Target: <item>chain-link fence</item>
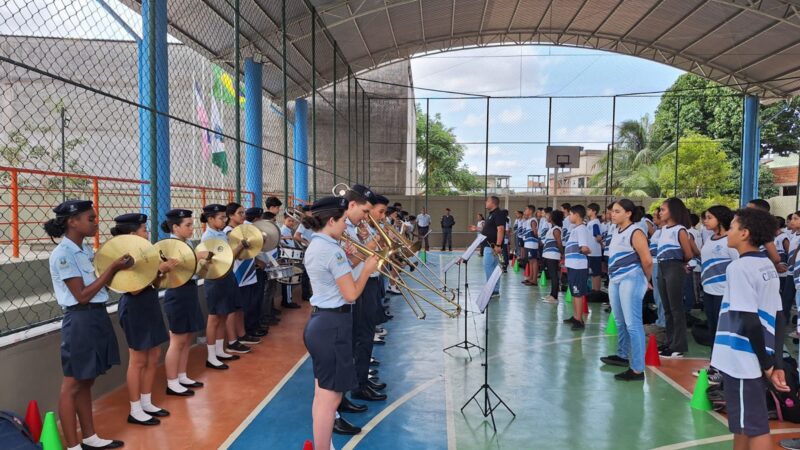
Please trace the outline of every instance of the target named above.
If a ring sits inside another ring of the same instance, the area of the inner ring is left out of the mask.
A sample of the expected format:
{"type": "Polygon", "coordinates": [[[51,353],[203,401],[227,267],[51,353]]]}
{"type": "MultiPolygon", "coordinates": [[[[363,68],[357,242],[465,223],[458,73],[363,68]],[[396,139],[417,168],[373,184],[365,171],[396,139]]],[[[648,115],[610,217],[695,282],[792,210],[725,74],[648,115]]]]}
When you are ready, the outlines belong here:
{"type": "MultiPolygon", "coordinates": [[[[188,208],[198,213],[204,204],[238,202],[247,207],[262,206],[266,196],[275,195],[286,203],[305,202],[328,194],[335,183],[369,182],[371,156],[367,135],[369,129],[404,128],[405,124],[372,123],[367,94],[309,2],[228,0],[216,1],[61,0],[11,1],[0,5],[0,207],[0,336],[61,317],[48,277],[47,259],[55,245],[42,229],[54,206],[66,199],[92,199],[98,212],[100,228],[92,243],[97,249],[108,237],[115,215],[139,211],[151,216],[151,239],[159,239],[156,226],[169,208],[188,208]]],[[[408,69],[383,69],[386,79],[409,84],[408,69]]],[[[408,110],[390,110],[374,117],[408,116],[408,110]]],[[[404,163],[405,156],[388,155],[387,165],[404,163]]],[[[201,236],[201,223],[196,219],[196,237],[201,236]]],[[[393,96],[392,87],[381,90],[393,96]]]]}

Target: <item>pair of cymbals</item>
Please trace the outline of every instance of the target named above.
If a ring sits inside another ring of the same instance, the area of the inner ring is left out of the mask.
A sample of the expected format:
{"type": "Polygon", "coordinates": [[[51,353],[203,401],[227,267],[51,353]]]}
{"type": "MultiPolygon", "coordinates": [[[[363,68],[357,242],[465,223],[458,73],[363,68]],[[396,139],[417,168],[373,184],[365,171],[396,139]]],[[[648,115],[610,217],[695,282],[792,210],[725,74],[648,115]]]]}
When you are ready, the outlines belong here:
{"type": "Polygon", "coordinates": [[[198,244],[195,250],[198,260],[196,272],[200,277],[205,279],[214,280],[224,277],[232,268],[234,259],[232,249],[228,242],[221,239],[208,239],[198,244]]]}
{"type": "Polygon", "coordinates": [[[157,275],[159,266],[162,261],[155,246],[145,239],[135,235],[121,235],[106,241],[97,252],[94,259],[95,271],[98,277],[108,270],[112,263],[128,254],[133,260],[133,265],[126,269],[118,271],[114,276],[108,286],[111,290],[121,293],[140,291],[151,285],[157,275]]]}
{"type": "Polygon", "coordinates": [[[261,232],[263,239],[263,244],[261,250],[263,252],[270,252],[276,248],[277,248],[280,242],[281,232],[279,227],[274,222],[267,220],[261,220],[251,224],[261,232]]]}
{"type": "Polygon", "coordinates": [[[160,288],[174,288],[182,286],[188,282],[194,275],[197,267],[197,258],[194,251],[190,245],[181,240],[173,238],[169,238],[157,242],[155,246],[159,253],[160,258],[164,261],[171,259],[177,260],[178,264],[164,276],[160,283],[160,288]]]}
{"type": "Polygon", "coordinates": [[[255,258],[262,250],[264,242],[264,238],[260,230],[252,224],[242,224],[233,229],[228,235],[228,242],[232,248],[237,248],[245,240],[249,245],[249,247],[242,250],[237,257],[240,260],[245,260],[255,258]]]}

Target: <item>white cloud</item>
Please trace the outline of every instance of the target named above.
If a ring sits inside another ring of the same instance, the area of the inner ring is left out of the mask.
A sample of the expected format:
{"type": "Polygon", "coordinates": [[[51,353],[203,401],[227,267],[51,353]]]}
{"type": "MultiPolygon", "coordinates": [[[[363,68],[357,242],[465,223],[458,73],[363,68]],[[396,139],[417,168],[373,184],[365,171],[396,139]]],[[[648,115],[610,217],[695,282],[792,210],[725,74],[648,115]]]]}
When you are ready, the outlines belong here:
{"type": "Polygon", "coordinates": [[[581,145],[585,148],[590,149],[603,149],[607,148],[607,144],[610,144],[612,131],[610,120],[605,120],[599,119],[587,124],[583,124],[572,127],[559,127],[554,130],[554,137],[553,141],[577,145],[581,145]]]}
{"type": "Polygon", "coordinates": [[[485,127],[486,120],[485,115],[481,116],[476,114],[468,114],[464,120],[463,125],[467,127],[475,127],[483,125],[485,127]]]}
{"type": "Polygon", "coordinates": [[[525,119],[521,107],[517,106],[511,109],[506,109],[500,112],[498,119],[499,122],[505,124],[516,124],[521,122],[525,119]]]}

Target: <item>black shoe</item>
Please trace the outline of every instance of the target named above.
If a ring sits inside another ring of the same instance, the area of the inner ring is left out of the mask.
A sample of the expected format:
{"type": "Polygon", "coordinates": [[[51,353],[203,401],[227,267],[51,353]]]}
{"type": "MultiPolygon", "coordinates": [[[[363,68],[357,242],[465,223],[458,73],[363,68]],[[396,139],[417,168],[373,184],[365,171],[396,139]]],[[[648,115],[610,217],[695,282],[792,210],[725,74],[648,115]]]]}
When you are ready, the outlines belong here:
{"type": "Polygon", "coordinates": [[[237,340],[237,341],[232,344],[228,344],[227,352],[245,354],[250,352],[251,351],[250,347],[247,346],[242,344],[242,343],[237,340]]]}
{"type": "Polygon", "coordinates": [[[351,392],[351,397],[356,400],[371,401],[383,401],[387,399],[387,396],[384,394],[378,393],[374,391],[368,387],[364,387],[351,392]]]}
{"type": "Polygon", "coordinates": [[[151,412],[145,411],[145,413],[154,417],[166,417],[170,416],[170,412],[164,409],[159,409],[159,410],[155,412],[151,412]]]}
{"type": "Polygon", "coordinates": [[[268,333],[268,331],[259,329],[251,333],[248,333],[249,336],[254,336],[252,337],[260,338],[266,336],[268,333]]]}
{"type": "Polygon", "coordinates": [[[371,358],[370,361],[369,365],[372,366],[378,366],[380,365],[380,361],[375,358],[371,358]]]}
{"type": "Polygon", "coordinates": [[[361,433],[361,428],[353,425],[347,422],[344,418],[340,417],[335,419],[333,430],[333,433],[343,435],[355,435],[361,433]]]}
{"type": "Polygon", "coordinates": [[[124,446],[124,442],[117,440],[112,440],[112,442],[104,446],[93,446],[86,444],[80,443],[82,450],[92,450],[109,449],[113,449],[120,448],[124,446]]]}
{"type": "Polygon", "coordinates": [[[151,426],[158,425],[161,423],[159,419],[152,417],[148,420],[144,421],[140,421],[134,418],[133,416],[129,415],[127,419],[128,423],[147,426],[151,426]]]}
{"type": "Polygon", "coordinates": [[[565,324],[573,324],[577,322],[578,322],[574,317],[570,316],[568,319],[564,319],[562,322],[565,324]]]}
{"type": "Polygon", "coordinates": [[[622,358],[616,355],[610,355],[608,356],[599,358],[602,362],[607,365],[611,365],[623,367],[629,367],[629,359],[622,358]]]}
{"type": "Polygon", "coordinates": [[[284,308],[293,309],[297,309],[301,308],[301,306],[295,303],[283,303],[280,305],[284,308]]]}
{"type": "Polygon", "coordinates": [[[183,387],[190,388],[200,388],[204,387],[204,383],[196,381],[193,381],[195,382],[189,384],[185,383],[180,383],[183,387]]]}
{"type": "Polygon", "coordinates": [[[368,409],[367,405],[359,404],[354,403],[349,400],[346,395],[342,395],[342,400],[338,408],[338,412],[343,413],[359,413],[366,412],[368,409]]]}
{"type": "Polygon", "coordinates": [[[257,337],[249,335],[246,335],[239,338],[238,341],[239,342],[246,345],[256,345],[260,343],[261,343],[261,339],[257,337]]]}
{"type": "Polygon", "coordinates": [[[179,392],[175,391],[168,387],[166,389],[166,395],[170,395],[174,396],[185,397],[193,396],[195,394],[193,390],[187,389],[187,390],[183,392],[179,392]]]}
{"type": "Polygon", "coordinates": [[[631,369],[625,371],[617,374],[613,377],[617,380],[624,381],[640,381],[644,380],[644,373],[636,373],[631,369]]]}
{"type": "Polygon", "coordinates": [[[272,317],[280,316],[282,312],[281,310],[273,307],[272,310],[272,317]]]}
{"type": "Polygon", "coordinates": [[[384,339],[382,338],[374,338],[373,340],[373,344],[376,345],[385,345],[386,343],[384,339]]]}
{"type": "Polygon", "coordinates": [[[573,330],[582,330],[586,327],[585,326],[584,322],[576,320],[573,324],[571,328],[573,330]]]}
{"type": "Polygon", "coordinates": [[[368,379],[367,382],[367,386],[368,386],[376,392],[384,389],[387,387],[386,383],[378,382],[380,381],[372,381],[368,379]]]}
{"type": "Polygon", "coordinates": [[[385,318],[386,316],[387,320],[391,320],[395,317],[393,315],[387,312],[386,314],[385,312],[385,318]]]}
{"type": "Polygon", "coordinates": [[[369,369],[369,371],[368,373],[370,376],[374,376],[378,374],[378,370],[376,369],[369,369]]]}
{"type": "Polygon", "coordinates": [[[658,348],[659,353],[663,352],[664,351],[669,350],[669,348],[670,348],[668,344],[661,344],[663,345],[659,345],[658,348]]]}
{"type": "Polygon", "coordinates": [[[374,383],[380,383],[380,381],[379,377],[370,375],[369,377],[368,375],[368,381],[370,381],[374,383]]]}
{"type": "Polygon", "coordinates": [[[239,360],[240,358],[240,356],[236,355],[231,355],[222,357],[222,356],[217,355],[217,359],[220,361],[232,361],[239,360]]]}
{"type": "Polygon", "coordinates": [[[278,325],[281,319],[277,317],[274,317],[270,318],[268,323],[270,326],[274,326],[278,325]]]}
{"type": "Polygon", "coordinates": [[[211,369],[220,370],[226,370],[230,367],[229,366],[225,364],[215,365],[208,361],[206,361],[206,367],[211,369]]]}

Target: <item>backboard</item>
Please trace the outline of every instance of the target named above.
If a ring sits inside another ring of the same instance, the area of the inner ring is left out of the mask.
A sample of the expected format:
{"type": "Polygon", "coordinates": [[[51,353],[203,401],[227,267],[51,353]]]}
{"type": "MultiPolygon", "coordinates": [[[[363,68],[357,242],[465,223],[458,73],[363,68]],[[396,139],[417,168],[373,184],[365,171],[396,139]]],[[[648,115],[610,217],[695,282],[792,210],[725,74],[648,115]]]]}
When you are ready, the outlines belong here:
{"type": "Polygon", "coordinates": [[[580,153],[584,148],[580,146],[547,146],[546,161],[546,168],[578,168],[579,165],[580,153]]]}

